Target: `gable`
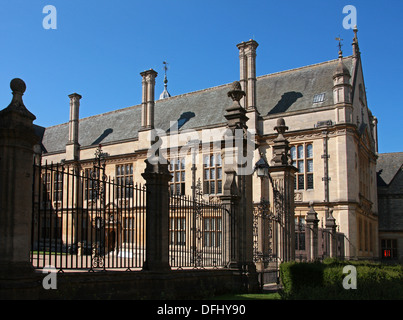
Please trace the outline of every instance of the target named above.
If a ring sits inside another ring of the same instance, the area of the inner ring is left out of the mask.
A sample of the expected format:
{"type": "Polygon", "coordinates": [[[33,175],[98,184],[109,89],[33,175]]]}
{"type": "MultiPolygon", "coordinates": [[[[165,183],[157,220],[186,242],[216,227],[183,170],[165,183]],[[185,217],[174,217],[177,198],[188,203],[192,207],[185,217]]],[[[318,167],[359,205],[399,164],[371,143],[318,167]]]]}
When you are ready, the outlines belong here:
{"type": "Polygon", "coordinates": [[[376,170],[377,170],[377,181],[378,187],[385,187],[391,184],[391,183],[399,172],[399,178],[398,180],[402,178],[401,173],[402,168],[403,164],[403,152],[398,152],[394,153],[389,153],[379,154],[376,170]]]}
{"type": "Polygon", "coordinates": [[[369,149],[374,150],[375,148],[375,144],[373,128],[372,120],[373,120],[372,114],[368,107],[364,80],[361,59],[359,59],[355,69],[353,72],[353,76],[352,80],[353,86],[353,102],[352,100],[353,108],[353,123],[358,125],[358,130],[363,142],[369,149]]]}

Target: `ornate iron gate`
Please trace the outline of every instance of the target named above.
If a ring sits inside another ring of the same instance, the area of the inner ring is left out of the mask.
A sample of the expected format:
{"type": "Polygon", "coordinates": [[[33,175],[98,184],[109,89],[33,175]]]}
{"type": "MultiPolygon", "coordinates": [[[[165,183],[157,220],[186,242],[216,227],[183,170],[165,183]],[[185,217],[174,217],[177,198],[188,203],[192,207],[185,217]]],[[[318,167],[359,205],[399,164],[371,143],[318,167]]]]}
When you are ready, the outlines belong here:
{"type": "Polygon", "coordinates": [[[229,260],[229,247],[228,239],[230,232],[230,213],[226,207],[218,201],[204,201],[202,197],[200,178],[196,186],[195,197],[179,195],[170,195],[170,219],[169,228],[170,262],[171,266],[180,269],[188,267],[197,268],[213,267],[215,268],[228,266],[229,260]]]}

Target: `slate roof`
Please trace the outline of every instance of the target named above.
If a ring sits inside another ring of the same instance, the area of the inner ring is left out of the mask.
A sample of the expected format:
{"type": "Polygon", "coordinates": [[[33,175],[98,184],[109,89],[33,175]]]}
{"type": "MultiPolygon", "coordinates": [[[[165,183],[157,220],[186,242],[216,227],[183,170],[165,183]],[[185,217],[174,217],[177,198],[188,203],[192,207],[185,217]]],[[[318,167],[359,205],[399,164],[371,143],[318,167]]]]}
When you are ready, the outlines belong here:
{"type": "Polygon", "coordinates": [[[388,186],[403,165],[403,152],[396,152],[394,153],[387,153],[379,154],[376,167],[377,173],[377,183],[378,187],[384,187],[388,186]]]}
{"type": "MultiPolygon", "coordinates": [[[[338,59],[309,66],[257,77],[257,108],[261,116],[270,116],[285,112],[298,111],[333,105],[333,84],[332,75],[337,66],[338,59]],[[324,101],[317,103],[313,103],[314,95],[324,93],[324,101]]],[[[159,128],[165,131],[169,130],[170,121],[178,121],[179,129],[192,129],[209,126],[223,125],[226,121],[224,116],[225,110],[232,102],[227,93],[232,83],[155,101],[155,128],[159,128]]],[[[141,122],[141,105],[135,106],[81,119],[79,123],[79,142],[82,147],[120,141],[137,138],[141,122]]],[[[68,122],[60,125],[45,128],[42,140],[44,152],[58,152],[64,150],[68,139],[68,122]]],[[[352,75],[352,56],[343,58],[344,63],[352,75]]]]}

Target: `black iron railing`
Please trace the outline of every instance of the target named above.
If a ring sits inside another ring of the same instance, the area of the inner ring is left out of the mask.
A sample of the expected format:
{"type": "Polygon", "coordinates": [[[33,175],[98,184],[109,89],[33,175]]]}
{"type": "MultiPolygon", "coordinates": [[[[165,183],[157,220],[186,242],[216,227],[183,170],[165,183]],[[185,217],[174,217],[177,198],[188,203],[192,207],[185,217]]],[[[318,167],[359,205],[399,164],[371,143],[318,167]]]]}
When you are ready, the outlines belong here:
{"type": "Polygon", "coordinates": [[[79,172],[74,165],[48,164],[34,166],[32,237],[31,259],[34,267],[41,268],[51,265],[60,270],[71,269],[101,270],[112,269],[120,269],[129,270],[142,267],[145,259],[145,245],[146,191],[145,187],[139,184],[127,184],[122,179],[119,184],[114,180],[105,176],[103,168],[93,168],[79,172]]]}
{"type": "MultiPolygon", "coordinates": [[[[60,271],[69,270],[141,270],[146,259],[146,203],[147,191],[145,186],[137,184],[121,175],[116,179],[105,176],[105,165],[98,161],[94,161],[94,166],[87,168],[79,168],[74,163],[34,165],[32,232],[31,262],[35,268],[54,267],[60,271]]],[[[228,263],[230,244],[229,240],[231,229],[229,211],[221,203],[203,201],[200,195],[196,199],[191,197],[171,195],[169,207],[169,259],[171,267],[179,269],[184,268],[225,267],[228,263]]]]}

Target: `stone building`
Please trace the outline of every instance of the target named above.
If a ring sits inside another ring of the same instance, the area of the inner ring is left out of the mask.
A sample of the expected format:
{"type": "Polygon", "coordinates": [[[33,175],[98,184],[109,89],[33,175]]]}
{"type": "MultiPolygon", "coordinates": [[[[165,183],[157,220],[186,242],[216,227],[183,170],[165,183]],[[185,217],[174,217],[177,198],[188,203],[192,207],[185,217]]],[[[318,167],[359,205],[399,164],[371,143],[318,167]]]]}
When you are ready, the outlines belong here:
{"type": "Polygon", "coordinates": [[[389,153],[379,154],[377,165],[378,202],[379,204],[379,233],[381,258],[387,260],[403,260],[403,171],[403,152],[397,152],[395,153],[389,153]]]}
{"type": "MultiPolygon", "coordinates": [[[[248,130],[253,136],[255,145],[251,152],[252,158],[248,160],[249,172],[261,157],[272,160],[277,119],[283,118],[289,130],[283,134],[291,146],[291,162],[297,169],[295,181],[295,231],[302,230],[309,207],[316,209],[321,229],[336,230],[340,237],[339,255],[362,258],[378,257],[378,211],[376,181],[377,137],[377,121],[369,109],[366,97],[363,71],[356,30],[354,32],[351,56],[344,57],[341,51],[336,59],[294,69],[256,77],[256,61],[258,42],[251,40],[238,44],[240,79],[238,79],[245,94],[240,101],[246,112],[248,130]]],[[[157,74],[153,69],[142,72],[142,104],[80,119],[79,112],[81,95],[74,93],[70,95],[70,117],[69,122],[46,128],[36,127],[41,139],[41,163],[54,163],[75,164],[78,171],[90,173],[95,153],[100,144],[106,157],[105,175],[131,182],[143,182],[144,160],[155,152],[151,146],[158,135],[162,151],[169,162],[172,176],[171,189],[172,194],[193,194],[198,180],[205,198],[217,198],[223,191],[223,186],[226,180],[226,168],[222,149],[227,122],[224,116],[231,102],[227,94],[232,84],[227,84],[175,96],[168,93],[166,76],[164,82],[165,88],[159,100],[154,100],[157,74]]],[[[269,180],[258,178],[254,173],[251,190],[256,213],[264,201],[270,199],[269,180]]],[[[296,244],[296,256],[305,257],[304,241],[297,231],[296,244]]],[[[55,175],[51,180],[56,189],[64,188],[55,175]]],[[[50,195],[57,206],[55,197],[58,192],[54,192],[50,195]]],[[[270,251],[266,245],[261,251],[270,251]]],[[[91,105],[90,100],[82,106],[91,105]]]]}

